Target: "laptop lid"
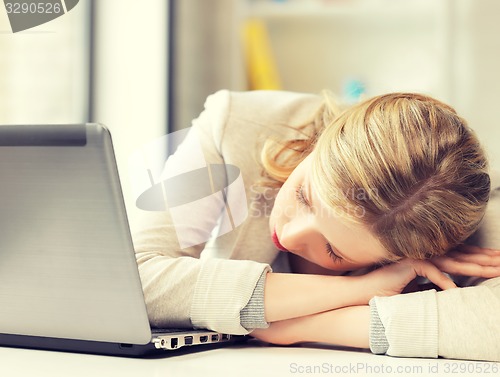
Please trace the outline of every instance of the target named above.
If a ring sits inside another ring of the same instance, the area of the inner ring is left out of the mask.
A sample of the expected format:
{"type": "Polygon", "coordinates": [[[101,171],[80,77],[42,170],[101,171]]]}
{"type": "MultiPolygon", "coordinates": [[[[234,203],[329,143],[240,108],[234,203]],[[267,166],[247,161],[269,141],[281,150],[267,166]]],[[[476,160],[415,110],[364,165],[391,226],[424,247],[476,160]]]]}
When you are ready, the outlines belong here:
{"type": "Polygon", "coordinates": [[[0,334],[19,335],[31,337],[56,338],[129,344],[147,344],[152,338],[132,243],[109,131],[98,123],[77,125],[28,125],[0,126],[0,334]]]}

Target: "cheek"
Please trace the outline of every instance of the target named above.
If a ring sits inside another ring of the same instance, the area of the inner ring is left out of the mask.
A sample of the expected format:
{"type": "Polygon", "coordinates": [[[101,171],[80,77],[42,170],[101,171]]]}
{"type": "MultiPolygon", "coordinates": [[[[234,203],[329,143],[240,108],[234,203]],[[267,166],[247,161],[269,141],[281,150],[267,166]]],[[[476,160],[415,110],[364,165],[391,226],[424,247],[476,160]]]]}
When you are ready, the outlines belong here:
{"type": "Polygon", "coordinates": [[[284,201],[283,194],[283,189],[280,189],[277,194],[275,198],[273,206],[272,213],[271,217],[276,217],[276,214],[283,205],[283,199],[284,201]]]}
{"type": "Polygon", "coordinates": [[[285,220],[284,219],[284,208],[286,208],[286,196],[284,191],[282,187],[276,195],[269,219],[270,225],[273,231],[275,227],[281,228],[282,224],[285,220]]]}
{"type": "Polygon", "coordinates": [[[287,216],[291,207],[295,205],[294,198],[295,200],[295,190],[291,187],[285,183],[279,191],[275,199],[272,214],[273,217],[278,217],[287,216]]]}

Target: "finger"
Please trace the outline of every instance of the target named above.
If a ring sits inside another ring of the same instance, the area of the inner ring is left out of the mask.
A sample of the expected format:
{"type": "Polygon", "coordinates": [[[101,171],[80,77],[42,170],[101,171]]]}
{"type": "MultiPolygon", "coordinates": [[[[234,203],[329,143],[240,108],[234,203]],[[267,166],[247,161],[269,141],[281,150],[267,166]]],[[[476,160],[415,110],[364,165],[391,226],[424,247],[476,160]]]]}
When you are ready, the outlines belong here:
{"type": "Polygon", "coordinates": [[[454,274],[466,276],[472,276],[486,278],[492,278],[500,276],[500,266],[485,266],[474,263],[466,262],[444,257],[440,257],[432,260],[432,264],[434,264],[438,269],[442,271],[450,274],[454,274]]]}
{"type": "Polygon", "coordinates": [[[433,264],[429,262],[425,261],[418,261],[418,263],[414,264],[415,272],[420,276],[426,277],[426,278],[439,287],[444,290],[453,288],[457,288],[456,284],[445,274],[433,264]]]}
{"type": "Polygon", "coordinates": [[[468,253],[475,254],[482,254],[494,256],[499,256],[500,254],[500,250],[493,249],[489,248],[480,247],[478,246],[465,244],[461,244],[455,249],[460,250],[468,253]]]}
{"type": "Polygon", "coordinates": [[[444,256],[439,258],[445,258],[454,259],[463,262],[472,263],[481,265],[486,266],[496,266],[496,267],[500,266],[500,255],[495,255],[472,253],[465,253],[457,251],[451,251],[444,256]]]}

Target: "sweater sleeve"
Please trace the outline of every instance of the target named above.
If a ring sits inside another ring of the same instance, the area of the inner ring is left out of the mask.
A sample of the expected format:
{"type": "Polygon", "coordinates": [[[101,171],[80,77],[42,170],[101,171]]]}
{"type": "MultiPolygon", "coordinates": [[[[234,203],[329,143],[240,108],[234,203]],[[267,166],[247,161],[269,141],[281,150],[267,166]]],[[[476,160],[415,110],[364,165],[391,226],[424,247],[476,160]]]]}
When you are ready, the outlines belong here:
{"type": "MultiPolygon", "coordinates": [[[[484,281],[476,286],[454,289],[438,292],[434,290],[386,297],[375,297],[371,301],[370,349],[375,353],[407,357],[435,357],[495,361],[500,361],[500,321],[498,315],[500,311],[500,277],[484,281]]],[[[492,182],[492,190],[486,214],[478,230],[467,242],[486,248],[500,249],[499,229],[500,225],[500,195],[498,174],[494,174],[492,182]]]]}
{"type": "Polygon", "coordinates": [[[375,297],[369,302],[372,309],[376,308],[371,318],[372,324],[380,322],[384,331],[376,332],[372,330],[370,340],[370,347],[374,353],[385,353],[392,356],[407,357],[424,357],[435,358],[439,356],[449,358],[493,361],[500,362],[500,322],[498,318],[500,307],[500,278],[486,280],[478,286],[454,289],[438,292],[433,290],[389,297],[375,297]],[[381,343],[387,345],[380,348],[381,343]]]}
{"type": "Polygon", "coordinates": [[[414,357],[438,357],[438,319],[436,297],[436,290],[431,290],[387,297],[375,297],[370,301],[371,311],[371,321],[370,348],[378,353],[386,353],[391,356],[414,357]],[[377,333],[373,331],[374,326],[379,321],[385,331],[377,333]],[[387,344],[386,348],[380,348],[380,344],[387,344]]]}
{"type": "MultiPolygon", "coordinates": [[[[244,334],[250,331],[241,325],[240,313],[247,305],[263,275],[271,269],[268,264],[245,260],[228,260],[200,258],[205,245],[225,208],[225,197],[218,200],[198,200],[182,208],[178,205],[175,210],[161,211],[143,211],[137,227],[133,232],[133,240],[149,318],[153,327],[186,327],[205,328],[225,333],[244,334]]],[[[223,164],[224,160],[220,150],[220,145],[230,104],[230,94],[226,91],[221,91],[207,98],[204,112],[193,122],[193,126],[182,143],[174,154],[166,163],[162,177],[179,176],[179,165],[189,165],[200,150],[205,164],[223,164]]]]}

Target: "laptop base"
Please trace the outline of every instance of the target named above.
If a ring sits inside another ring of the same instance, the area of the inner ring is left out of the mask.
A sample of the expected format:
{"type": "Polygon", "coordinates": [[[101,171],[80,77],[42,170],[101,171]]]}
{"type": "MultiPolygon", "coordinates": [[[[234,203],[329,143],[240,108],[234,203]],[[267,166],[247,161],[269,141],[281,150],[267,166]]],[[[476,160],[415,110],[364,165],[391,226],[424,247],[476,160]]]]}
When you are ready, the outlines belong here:
{"type": "Polygon", "coordinates": [[[209,332],[199,332],[191,331],[189,332],[166,334],[154,338],[153,342],[144,345],[117,343],[102,342],[68,339],[41,337],[7,334],[0,334],[0,347],[10,347],[80,353],[85,353],[126,357],[139,357],[151,355],[162,356],[172,356],[180,354],[200,351],[218,347],[220,345],[231,343],[241,342],[247,340],[248,336],[239,336],[209,332]],[[189,347],[192,345],[196,345],[196,347],[189,347]]]}

